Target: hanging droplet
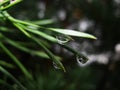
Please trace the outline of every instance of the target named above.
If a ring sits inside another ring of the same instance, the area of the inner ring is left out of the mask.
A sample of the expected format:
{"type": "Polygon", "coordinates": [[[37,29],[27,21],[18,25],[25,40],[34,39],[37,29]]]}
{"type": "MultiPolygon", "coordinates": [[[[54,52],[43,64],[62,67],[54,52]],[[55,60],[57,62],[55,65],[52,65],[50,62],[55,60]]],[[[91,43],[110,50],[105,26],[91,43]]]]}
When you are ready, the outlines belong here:
{"type": "Polygon", "coordinates": [[[70,41],[70,37],[69,37],[65,35],[60,35],[56,36],[56,38],[59,44],[63,44],[62,45],[70,41]]]}
{"type": "Polygon", "coordinates": [[[81,57],[77,55],[76,58],[76,59],[79,65],[80,64],[85,64],[86,62],[86,60],[85,60],[81,57]]]}
{"type": "Polygon", "coordinates": [[[60,69],[62,68],[58,67],[58,65],[54,62],[53,61],[53,65],[55,69],[60,69]]]}

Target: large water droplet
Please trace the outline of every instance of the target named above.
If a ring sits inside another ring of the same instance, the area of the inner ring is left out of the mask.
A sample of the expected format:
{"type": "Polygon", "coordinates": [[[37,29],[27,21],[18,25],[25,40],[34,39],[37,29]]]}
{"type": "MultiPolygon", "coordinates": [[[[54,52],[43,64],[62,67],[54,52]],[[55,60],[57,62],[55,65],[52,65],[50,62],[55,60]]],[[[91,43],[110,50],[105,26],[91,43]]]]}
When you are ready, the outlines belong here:
{"type": "Polygon", "coordinates": [[[60,69],[62,68],[58,67],[58,65],[54,62],[53,61],[53,65],[55,69],[60,69]]]}
{"type": "Polygon", "coordinates": [[[59,44],[63,44],[62,45],[70,41],[70,37],[65,35],[59,35],[57,36],[56,37],[56,38],[59,44]]]}
{"type": "Polygon", "coordinates": [[[79,64],[83,64],[86,63],[86,60],[85,60],[81,57],[77,55],[76,58],[76,59],[79,64]]]}

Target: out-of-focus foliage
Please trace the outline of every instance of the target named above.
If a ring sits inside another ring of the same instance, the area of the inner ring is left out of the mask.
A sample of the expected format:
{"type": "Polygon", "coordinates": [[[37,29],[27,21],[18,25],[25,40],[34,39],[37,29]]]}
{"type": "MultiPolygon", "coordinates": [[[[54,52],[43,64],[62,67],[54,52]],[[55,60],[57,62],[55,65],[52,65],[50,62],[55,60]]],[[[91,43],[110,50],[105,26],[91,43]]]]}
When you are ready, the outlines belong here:
{"type": "Polygon", "coordinates": [[[97,79],[99,76],[96,77],[96,74],[98,73],[93,73],[97,71],[90,69],[92,68],[84,68],[72,67],[74,68],[70,69],[72,72],[63,73],[58,71],[50,70],[49,72],[45,73],[36,73],[34,80],[23,80],[23,78],[20,78],[24,81],[23,82],[28,90],[49,90],[47,89],[52,90],[57,90],[55,89],[59,90],[63,89],[64,90],[94,90],[96,88],[97,80],[97,79]]]}

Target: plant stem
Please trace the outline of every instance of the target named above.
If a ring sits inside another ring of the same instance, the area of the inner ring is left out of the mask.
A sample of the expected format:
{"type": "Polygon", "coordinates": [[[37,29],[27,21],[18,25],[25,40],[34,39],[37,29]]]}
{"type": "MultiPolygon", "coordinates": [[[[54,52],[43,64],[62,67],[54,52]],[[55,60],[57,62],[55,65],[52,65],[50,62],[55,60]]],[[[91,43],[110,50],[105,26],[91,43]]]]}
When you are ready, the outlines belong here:
{"type": "Polygon", "coordinates": [[[23,65],[11,52],[6,48],[2,42],[0,42],[0,46],[6,53],[18,66],[22,71],[25,75],[26,77],[31,79],[33,77],[31,75],[23,65]]]}

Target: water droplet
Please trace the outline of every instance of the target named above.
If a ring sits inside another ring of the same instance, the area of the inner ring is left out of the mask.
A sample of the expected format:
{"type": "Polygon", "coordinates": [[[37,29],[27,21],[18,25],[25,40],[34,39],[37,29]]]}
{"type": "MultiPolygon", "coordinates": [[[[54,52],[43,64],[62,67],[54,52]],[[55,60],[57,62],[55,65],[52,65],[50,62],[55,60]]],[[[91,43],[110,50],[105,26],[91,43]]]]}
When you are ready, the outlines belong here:
{"type": "Polygon", "coordinates": [[[58,67],[58,65],[54,62],[53,61],[53,65],[55,69],[60,69],[62,68],[58,67]]]}
{"type": "Polygon", "coordinates": [[[80,64],[84,64],[86,61],[81,57],[77,55],[76,58],[77,62],[80,64]]]}
{"type": "Polygon", "coordinates": [[[56,37],[56,38],[59,44],[63,44],[62,45],[70,41],[70,37],[65,35],[59,35],[57,36],[56,37]]]}

